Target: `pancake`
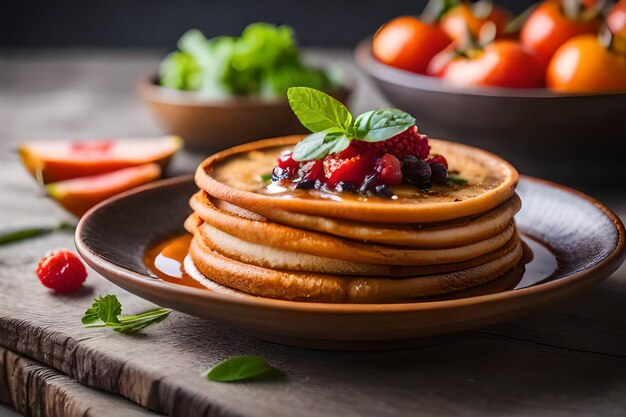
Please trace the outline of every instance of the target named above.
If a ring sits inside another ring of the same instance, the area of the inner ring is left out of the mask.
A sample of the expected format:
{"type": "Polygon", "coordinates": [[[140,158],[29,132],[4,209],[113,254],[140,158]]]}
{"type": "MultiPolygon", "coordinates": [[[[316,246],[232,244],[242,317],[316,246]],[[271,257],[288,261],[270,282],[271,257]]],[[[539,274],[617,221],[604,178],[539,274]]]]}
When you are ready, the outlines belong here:
{"type": "MultiPolygon", "coordinates": [[[[435,295],[408,300],[405,301],[432,301],[457,299],[477,296],[491,294],[513,289],[518,285],[522,278],[524,273],[524,261],[522,256],[522,260],[516,266],[504,275],[484,284],[451,293],[435,295]]],[[[183,265],[185,272],[191,277],[205,287],[213,291],[225,294],[241,297],[254,297],[256,296],[231,288],[227,287],[209,279],[198,270],[190,256],[191,255],[187,255],[184,260],[183,265]]],[[[523,251],[526,246],[522,243],[523,251]]]]}
{"type": "Polygon", "coordinates": [[[432,151],[444,155],[448,161],[451,171],[459,171],[463,177],[469,181],[467,185],[457,186],[433,186],[427,193],[411,186],[394,186],[397,199],[384,199],[377,197],[367,197],[345,193],[340,194],[310,190],[288,190],[275,184],[266,187],[260,177],[271,172],[281,151],[292,148],[304,136],[298,135],[259,141],[231,148],[211,156],[201,163],[196,172],[195,179],[198,186],[212,196],[251,211],[279,209],[298,213],[356,221],[382,223],[425,223],[438,222],[476,215],[493,209],[512,197],[518,180],[518,173],[510,164],[495,155],[473,147],[434,139],[430,140],[432,151]]]}
{"type": "Polygon", "coordinates": [[[399,277],[416,276],[451,272],[469,268],[486,263],[505,255],[516,247],[519,239],[515,234],[504,246],[484,255],[466,261],[437,265],[413,266],[380,265],[346,261],[279,249],[261,244],[248,242],[225,233],[208,225],[204,225],[201,237],[208,248],[217,253],[240,262],[272,269],[344,275],[399,277]]]}
{"type": "MultiPolygon", "coordinates": [[[[512,198],[487,213],[466,218],[440,223],[434,223],[419,225],[408,225],[368,224],[296,213],[284,210],[259,206],[255,206],[256,214],[227,202],[211,199],[211,201],[217,208],[245,218],[260,220],[268,219],[278,223],[290,226],[329,234],[363,242],[372,242],[391,245],[427,248],[441,248],[452,247],[476,242],[487,238],[504,230],[510,223],[512,218],[521,209],[521,202],[516,193],[512,198]]],[[[200,192],[194,196],[199,204],[206,204],[208,197],[205,192],[200,192]]]]}
{"type": "MultiPolygon", "coordinates": [[[[491,252],[503,246],[515,233],[515,226],[513,221],[501,232],[481,241],[466,245],[440,249],[419,249],[367,244],[316,232],[308,231],[265,221],[243,218],[218,209],[209,202],[200,205],[192,196],[190,203],[194,211],[203,222],[230,235],[246,241],[286,250],[335,259],[374,264],[395,265],[432,265],[465,261],[491,252]]],[[[201,235],[207,234],[205,225],[200,225],[198,230],[201,235]]]]}
{"type": "Polygon", "coordinates": [[[297,301],[362,303],[377,302],[394,302],[426,296],[453,292],[480,285],[494,280],[514,268],[523,256],[521,242],[513,251],[488,263],[460,271],[442,274],[400,279],[372,277],[351,277],[303,272],[280,271],[247,264],[229,258],[212,251],[205,244],[200,235],[196,233],[190,247],[190,256],[194,264],[203,275],[220,284],[240,291],[259,296],[297,301]]]}

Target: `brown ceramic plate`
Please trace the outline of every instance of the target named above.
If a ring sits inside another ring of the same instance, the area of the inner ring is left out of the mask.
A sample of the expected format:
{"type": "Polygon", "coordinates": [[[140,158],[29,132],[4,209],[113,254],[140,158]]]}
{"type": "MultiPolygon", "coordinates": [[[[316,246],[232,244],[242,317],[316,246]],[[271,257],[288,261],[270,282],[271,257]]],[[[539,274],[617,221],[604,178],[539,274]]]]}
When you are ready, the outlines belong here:
{"type": "MultiPolygon", "coordinates": [[[[155,77],[148,77],[140,81],[138,88],[139,94],[157,121],[169,132],[182,137],[188,147],[198,149],[222,150],[255,139],[307,132],[292,111],[286,99],[264,99],[255,96],[233,97],[218,100],[205,98],[197,92],[176,90],[158,85],[155,77]]],[[[345,84],[330,94],[343,103],[348,99],[351,91],[351,80],[346,77],[345,84]]]]}
{"type": "Polygon", "coordinates": [[[450,85],[437,78],[409,72],[386,65],[375,59],[371,51],[371,38],[360,42],[355,52],[355,60],[359,67],[371,77],[392,104],[410,113],[417,119],[420,130],[433,137],[439,137],[474,145],[496,153],[512,163],[520,172],[574,184],[595,184],[618,183],[621,179],[613,173],[615,164],[621,164],[626,150],[626,141],[621,140],[626,124],[626,93],[560,94],[547,89],[518,89],[491,87],[462,87],[450,85]],[[581,162],[586,168],[581,170],[581,162]]]}
{"type": "Polygon", "coordinates": [[[523,177],[519,184],[518,191],[524,207],[516,217],[519,227],[532,251],[527,253],[525,266],[520,266],[520,276],[507,278],[506,287],[493,286],[455,295],[445,299],[427,300],[398,304],[328,304],[285,301],[217,292],[168,283],[155,278],[143,264],[143,252],[154,242],[183,232],[182,225],[189,212],[188,199],[197,189],[191,178],[186,176],[158,182],[123,194],[98,205],[81,219],[76,232],[76,243],[78,250],[90,266],[117,285],[157,304],[207,319],[217,319],[263,339],[291,345],[317,348],[357,350],[415,346],[517,317],[548,306],[582,292],[604,280],[620,266],[626,256],[624,226],[616,216],[600,203],[580,193],[545,181],[523,177]]]}

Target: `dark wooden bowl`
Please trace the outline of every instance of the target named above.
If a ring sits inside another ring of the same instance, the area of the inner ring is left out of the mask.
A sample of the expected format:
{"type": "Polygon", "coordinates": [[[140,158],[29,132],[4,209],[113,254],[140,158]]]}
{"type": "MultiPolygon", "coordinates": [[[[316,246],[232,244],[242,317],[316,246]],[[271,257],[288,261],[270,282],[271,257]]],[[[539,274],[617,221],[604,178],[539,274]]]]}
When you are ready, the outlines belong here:
{"type": "MultiPolygon", "coordinates": [[[[187,147],[215,151],[227,148],[257,139],[308,132],[294,115],[286,99],[263,99],[256,96],[234,97],[221,100],[210,100],[195,92],[177,90],[160,86],[153,75],[140,81],[138,89],[139,94],[155,118],[167,132],[182,137],[187,147]]],[[[346,85],[333,92],[333,96],[343,102],[347,100],[351,91],[350,87],[346,85]]]]}
{"type": "Polygon", "coordinates": [[[371,52],[371,39],[366,39],[359,44],[355,53],[355,59],[359,67],[372,77],[391,103],[415,116],[421,131],[433,137],[441,137],[481,147],[497,153],[514,164],[521,172],[573,184],[609,181],[618,174],[616,166],[623,166],[623,160],[626,155],[626,94],[561,94],[545,89],[518,89],[481,87],[467,88],[452,86],[437,78],[421,75],[390,67],[376,60],[371,52]]]}

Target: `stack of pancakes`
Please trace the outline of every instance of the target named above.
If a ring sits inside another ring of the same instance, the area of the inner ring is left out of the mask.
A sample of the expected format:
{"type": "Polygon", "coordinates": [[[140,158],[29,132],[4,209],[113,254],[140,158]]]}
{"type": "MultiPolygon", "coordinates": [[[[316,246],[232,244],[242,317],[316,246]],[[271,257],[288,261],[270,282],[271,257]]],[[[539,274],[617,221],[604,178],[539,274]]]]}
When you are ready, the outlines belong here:
{"type": "Polygon", "coordinates": [[[522,205],[514,191],[519,176],[512,166],[496,156],[474,148],[431,139],[432,150],[447,157],[451,171],[458,171],[468,184],[436,186],[427,191],[405,186],[397,187],[395,199],[387,200],[381,198],[307,190],[293,190],[264,182],[264,177],[271,171],[280,152],[291,148],[302,136],[294,136],[256,142],[227,150],[210,157],[201,164],[196,173],[196,182],[201,190],[189,200],[194,212],[185,223],[186,229],[194,235],[189,254],[195,268],[207,278],[223,286],[257,296],[300,301],[361,303],[374,302],[396,302],[458,291],[488,283],[512,270],[521,260],[523,251],[513,218],[522,205]]]}

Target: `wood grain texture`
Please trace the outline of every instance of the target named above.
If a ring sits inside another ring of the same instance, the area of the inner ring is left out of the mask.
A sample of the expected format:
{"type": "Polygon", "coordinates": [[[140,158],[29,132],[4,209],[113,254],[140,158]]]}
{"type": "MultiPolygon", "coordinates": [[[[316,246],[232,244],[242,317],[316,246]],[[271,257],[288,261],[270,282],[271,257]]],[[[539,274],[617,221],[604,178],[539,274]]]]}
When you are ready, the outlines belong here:
{"type": "Polygon", "coordinates": [[[0,347],[0,374],[5,373],[0,386],[0,403],[11,406],[22,415],[36,417],[84,417],[88,416],[111,417],[117,417],[121,415],[131,417],[148,417],[157,415],[117,395],[107,393],[84,386],[55,370],[23,356],[0,347]]]}
{"type": "MultiPolygon", "coordinates": [[[[470,416],[576,416],[585,415],[622,416],[626,414],[626,302],[626,268],[622,267],[613,277],[584,296],[536,315],[437,346],[414,350],[366,353],[324,352],[284,347],[263,342],[216,323],[176,313],[164,322],[134,337],[99,329],[83,329],[79,319],[94,295],[113,293],[120,297],[126,312],[133,313],[149,307],[148,303],[115,287],[91,270],[85,290],[71,296],[55,296],[38,283],[33,271],[39,258],[49,249],[74,246],[71,234],[57,233],[0,248],[0,345],[47,366],[87,386],[118,394],[158,413],[173,416],[344,416],[447,415],[470,416]],[[224,384],[208,382],[202,375],[209,367],[230,356],[239,354],[260,354],[286,373],[285,379],[268,382],[224,384]]],[[[148,135],[160,133],[128,85],[145,70],[152,68],[158,55],[93,54],[80,58],[70,53],[48,53],[40,55],[1,56],[0,66],[0,226],[52,223],[66,216],[44,197],[17,162],[13,144],[24,138],[148,135]]],[[[184,155],[175,161],[175,171],[192,171],[199,155],[184,155]]],[[[381,104],[372,91],[366,89],[358,104],[361,110],[381,104]]],[[[626,215],[626,195],[610,195],[614,209],[626,215]]],[[[7,401],[7,380],[0,369],[0,400],[7,401]]],[[[31,400],[39,404],[45,389],[39,386],[31,400]]]]}

